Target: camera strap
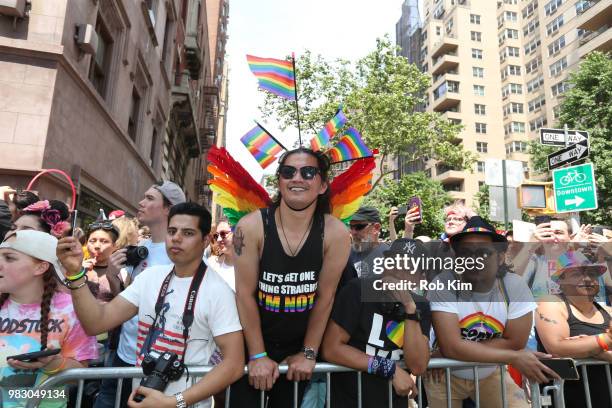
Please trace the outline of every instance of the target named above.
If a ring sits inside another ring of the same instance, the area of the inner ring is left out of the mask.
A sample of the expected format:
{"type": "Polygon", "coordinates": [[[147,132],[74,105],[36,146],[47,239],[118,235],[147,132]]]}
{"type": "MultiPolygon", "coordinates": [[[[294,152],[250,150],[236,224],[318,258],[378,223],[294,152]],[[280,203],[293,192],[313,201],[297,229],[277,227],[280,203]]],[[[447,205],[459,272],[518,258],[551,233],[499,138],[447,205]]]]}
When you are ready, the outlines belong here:
{"type": "MultiPolygon", "coordinates": [[[[206,264],[202,261],[192,279],[185,303],[182,321],[183,325],[183,353],[181,357],[181,361],[183,364],[186,352],[189,330],[194,320],[194,310],[199,289],[206,272],[206,264]]],[[[155,330],[156,324],[162,309],[171,279],[175,274],[175,268],[166,276],[160,288],[155,306],[155,318],[152,326],[152,330],[155,330]]],[[[152,333],[149,330],[149,335],[152,333]]]]}

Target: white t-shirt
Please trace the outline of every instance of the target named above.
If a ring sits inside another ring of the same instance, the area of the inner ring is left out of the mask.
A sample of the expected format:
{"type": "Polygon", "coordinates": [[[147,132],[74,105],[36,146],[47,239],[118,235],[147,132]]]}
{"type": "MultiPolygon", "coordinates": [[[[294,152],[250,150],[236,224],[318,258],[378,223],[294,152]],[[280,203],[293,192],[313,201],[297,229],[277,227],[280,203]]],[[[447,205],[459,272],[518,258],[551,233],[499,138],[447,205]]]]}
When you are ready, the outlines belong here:
{"type": "Polygon", "coordinates": [[[225,264],[226,263],[220,263],[218,257],[214,256],[208,257],[208,266],[213,269],[221,276],[235,293],[235,273],[234,266],[225,264]]]}
{"type": "MultiPolygon", "coordinates": [[[[157,328],[148,339],[148,334],[155,317],[155,305],[160,288],[173,265],[150,267],[146,273],[138,276],[133,283],[119,295],[138,307],[138,350],[142,352],[138,355],[137,366],[141,363],[144,353],[148,352],[148,346],[143,347],[145,341],[149,341],[150,349],[161,352],[170,351],[182,356],[184,343],[182,317],[192,277],[184,278],[172,276],[157,324],[157,328]]],[[[207,269],[206,273],[199,289],[194,310],[194,321],[189,331],[185,359],[186,366],[206,365],[216,348],[214,337],[241,330],[234,294],[220,276],[213,269],[207,269]]],[[[186,375],[179,380],[169,383],[165,395],[172,395],[189,387],[186,375]]],[[[210,407],[211,399],[193,405],[199,408],[210,407]]],[[[134,379],[134,389],[140,384],[140,379],[134,379]]]]}
{"type": "MultiPolygon", "coordinates": [[[[529,289],[521,277],[513,273],[508,273],[504,278],[504,282],[509,299],[509,304],[506,303],[504,293],[498,280],[492,290],[487,293],[481,293],[473,292],[465,297],[465,293],[458,296],[453,292],[446,290],[434,290],[427,292],[432,312],[440,311],[457,314],[462,338],[471,341],[481,341],[502,336],[508,320],[517,319],[535,310],[536,306],[529,289]]],[[[457,377],[470,380],[474,380],[473,369],[451,369],[452,374],[457,377]]],[[[495,371],[495,367],[478,367],[480,379],[490,375],[495,371]]],[[[444,272],[434,280],[444,282],[457,279],[452,273],[444,272]]]]}
{"type": "MultiPolygon", "coordinates": [[[[172,262],[168,256],[166,249],[165,242],[154,243],[150,240],[139,241],[139,245],[147,247],[149,253],[146,259],[142,261],[139,265],[133,268],[131,267],[126,268],[127,273],[132,281],[146,269],[150,267],[164,265],[172,265],[172,262]]],[[[117,353],[120,358],[125,362],[130,364],[135,365],[137,352],[136,346],[138,318],[135,317],[123,323],[117,353]]]]}

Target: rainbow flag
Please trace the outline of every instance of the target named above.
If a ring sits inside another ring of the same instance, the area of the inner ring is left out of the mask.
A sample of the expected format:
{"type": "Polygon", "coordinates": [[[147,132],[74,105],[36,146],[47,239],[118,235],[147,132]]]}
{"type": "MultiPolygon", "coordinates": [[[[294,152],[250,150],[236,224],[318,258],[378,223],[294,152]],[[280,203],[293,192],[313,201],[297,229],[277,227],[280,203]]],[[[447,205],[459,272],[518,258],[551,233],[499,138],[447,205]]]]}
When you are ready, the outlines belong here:
{"type": "Polygon", "coordinates": [[[333,162],[337,162],[369,157],[373,155],[372,151],[366,146],[357,130],[351,127],[346,131],[344,135],[336,145],[328,152],[333,162]]]}
{"type": "Polygon", "coordinates": [[[288,100],[295,101],[295,76],[292,62],[290,61],[268,58],[264,58],[248,55],[246,57],[250,69],[259,81],[259,87],[288,100]]]}
{"type": "Polygon", "coordinates": [[[240,140],[249,151],[253,155],[263,169],[276,160],[276,155],[282,151],[283,149],[279,143],[268,133],[260,126],[257,125],[244,135],[240,140]]]}
{"type": "Polygon", "coordinates": [[[310,142],[312,150],[316,151],[320,150],[328,144],[331,138],[333,138],[340,128],[346,123],[347,119],[342,111],[340,106],[335,115],[331,120],[327,122],[323,129],[316,136],[312,138],[310,142]]]}
{"type": "Polygon", "coordinates": [[[262,128],[258,125],[257,125],[248,132],[240,139],[243,144],[248,148],[251,146],[255,147],[257,150],[270,156],[276,156],[283,149],[278,142],[277,144],[276,140],[262,128]]]}

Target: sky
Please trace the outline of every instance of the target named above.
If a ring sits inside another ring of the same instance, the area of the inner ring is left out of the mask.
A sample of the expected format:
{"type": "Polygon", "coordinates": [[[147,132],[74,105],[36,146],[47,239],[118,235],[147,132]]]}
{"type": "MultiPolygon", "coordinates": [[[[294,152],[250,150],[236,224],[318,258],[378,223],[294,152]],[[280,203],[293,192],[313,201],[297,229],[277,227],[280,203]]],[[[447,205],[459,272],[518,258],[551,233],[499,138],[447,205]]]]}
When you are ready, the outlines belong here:
{"type": "MultiPolygon", "coordinates": [[[[364,56],[374,49],[376,39],[388,33],[395,42],[395,25],[401,15],[402,0],[230,0],[227,55],[229,66],[229,96],[227,118],[227,148],[232,156],[244,166],[258,182],[264,172],[239,140],[254,124],[253,119],[257,120],[286,146],[291,146],[298,139],[297,130],[289,129],[282,133],[274,123],[262,121],[262,117],[257,107],[263,99],[263,91],[258,89],[257,82],[246,62],[246,53],[257,56],[282,59],[293,52],[298,56],[307,49],[328,59],[342,58],[354,60],[364,56]]],[[[274,163],[266,169],[265,174],[271,173],[276,168],[274,163]]]]}

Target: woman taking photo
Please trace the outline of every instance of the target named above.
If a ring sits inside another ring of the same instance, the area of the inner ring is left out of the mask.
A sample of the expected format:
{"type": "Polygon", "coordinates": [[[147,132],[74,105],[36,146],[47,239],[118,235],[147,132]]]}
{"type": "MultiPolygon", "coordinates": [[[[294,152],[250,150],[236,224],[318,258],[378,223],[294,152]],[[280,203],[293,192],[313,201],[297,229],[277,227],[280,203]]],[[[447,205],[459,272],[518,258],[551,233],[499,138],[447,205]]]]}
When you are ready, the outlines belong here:
{"type": "MultiPolygon", "coordinates": [[[[567,251],[557,259],[557,268],[551,279],[560,285],[561,294],[540,300],[535,314],[536,336],[539,351],[544,351],[557,357],[586,358],[595,358],[612,363],[612,334],[610,326],[612,309],[594,302],[599,290],[599,278],[606,270],[605,266],[592,263],[579,251],[567,251]]],[[[591,401],[593,407],[608,407],[612,406],[609,396],[604,364],[587,367],[591,401]]],[[[564,384],[565,407],[586,407],[586,399],[583,383],[584,379],[580,374],[581,380],[567,380],[564,384]]]]}
{"type": "MultiPolygon", "coordinates": [[[[56,269],[60,267],[56,257],[57,239],[46,233],[35,231],[16,231],[8,234],[4,242],[0,246],[0,318],[2,322],[10,322],[9,329],[0,332],[0,352],[2,403],[3,408],[25,406],[25,396],[8,390],[29,389],[39,384],[46,378],[69,368],[79,368],[87,366],[89,360],[97,358],[97,349],[95,338],[86,335],[74,311],[70,295],[57,291],[56,269]],[[59,354],[40,358],[33,362],[26,362],[6,357],[48,349],[61,349],[59,354]]],[[[39,407],[65,407],[67,402],[67,392],[60,388],[54,390],[50,398],[44,400],[39,407]]]]}

